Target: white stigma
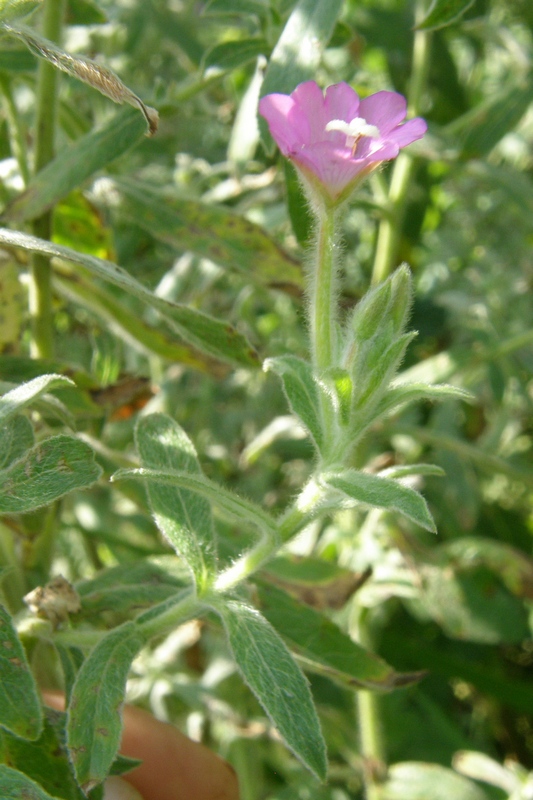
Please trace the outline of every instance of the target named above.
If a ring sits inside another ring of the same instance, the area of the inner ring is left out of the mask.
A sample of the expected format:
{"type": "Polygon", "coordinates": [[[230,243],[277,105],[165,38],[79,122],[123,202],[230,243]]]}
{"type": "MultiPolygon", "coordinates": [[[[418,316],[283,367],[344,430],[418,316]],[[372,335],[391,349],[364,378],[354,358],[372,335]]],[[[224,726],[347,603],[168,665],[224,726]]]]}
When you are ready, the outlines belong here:
{"type": "Polygon", "coordinates": [[[346,138],[346,146],[351,148],[353,156],[358,142],[361,137],[380,138],[380,132],[377,126],[367,123],[364,118],[357,117],[348,122],[337,119],[332,120],[328,122],[325,128],[326,132],[333,131],[339,131],[345,134],[346,138]]]}

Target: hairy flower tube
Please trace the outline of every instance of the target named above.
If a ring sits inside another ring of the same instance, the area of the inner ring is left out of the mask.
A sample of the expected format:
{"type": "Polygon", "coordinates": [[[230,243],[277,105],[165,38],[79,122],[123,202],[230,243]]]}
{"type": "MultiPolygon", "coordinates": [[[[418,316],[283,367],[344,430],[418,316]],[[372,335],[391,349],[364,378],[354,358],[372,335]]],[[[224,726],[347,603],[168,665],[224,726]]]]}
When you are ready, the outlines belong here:
{"type": "Polygon", "coordinates": [[[324,93],[313,80],[300,84],[290,95],[272,94],[264,96],[259,102],[259,113],[266,119],[271,134],[283,154],[294,164],[312,196],[318,195],[327,206],[337,206],[346,199],[360,182],[383,162],[396,158],[402,148],[421,138],[428,128],[423,119],[417,118],[404,122],[407,110],[405,97],[395,92],[381,91],[361,100],[355,91],[346,82],[329,86],[324,93]]]}

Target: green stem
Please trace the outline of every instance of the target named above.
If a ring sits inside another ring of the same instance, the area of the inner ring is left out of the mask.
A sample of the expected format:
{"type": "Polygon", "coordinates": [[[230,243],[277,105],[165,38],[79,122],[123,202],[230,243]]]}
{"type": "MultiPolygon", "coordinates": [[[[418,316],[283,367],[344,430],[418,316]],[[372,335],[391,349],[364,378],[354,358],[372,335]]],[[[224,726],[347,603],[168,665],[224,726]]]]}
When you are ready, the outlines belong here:
{"type": "MultiPolygon", "coordinates": [[[[403,151],[397,158],[393,168],[388,199],[388,212],[382,219],[379,226],[371,284],[375,285],[386,279],[396,265],[398,256],[399,244],[406,208],[409,188],[413,173],[413,158],[403,151]]],[[[413,63],[408,96],[408,116],[415,116],[419,113],[428,70],[430,36],[424,31],[415,31],[413,47],[413,63]]],[[[423,3],[419,2],[416,17],[420,18],[424,11],[423,3]]]]}
{"type": "MultiPolygon", "coordinates": [[[[356,706],[359,728],[359,740],[360,750],[363,761],[366,800],[380,800],[386,761],[382,727],[379,695],[375,692],[367,691],[358,691],[356,695],[356,706]]],[[[368,649],[372,649],[372,643],[367,619],[368,610],[360,607],[354,600],[353,614],[350,633],[359,643],[368,649]]]]}
{"type": "Polygon", "coordinates": [[[278,536],[265,536],[252,548],[226,570],[220,574],[214,584],[213,591],[222,592],[228,591],[254,573],[279,550],[280,546],[292,538],[310,522],[323,496],[323,491],[312,477],[294,503],[279,520],[278,536]]]}
{"type": "MultiPolygon", "coordinates": [[[[51,358],[54,350],[53,337],[51,275],[49,259],[39,254],[33,254],[31,265],[31,277],[29,291],[29,302],[32,321],[32,355],[39,358],[51,358]]],[[[34,172],[38,173],[54,158],[54,145],[57,115],[57,96],[58,70],[50,63],[44,59],[39,62],[37,89],[34,172]]],[[[64,0],[44,0],[42,33],[44,37],[54,42],[60,42],[63,20],[64,0]]],[[[49,211],[33,221],[33,233],[38,237],[49,240],[52,233],[52,211],[49,211]]]]}
{"type": "Polygon", "coordinates": [[[313,270],[310,293],[309,316],[312,359],[316,372],[320,374],[333,365],[335,357],[336,299],[336,276],[334,252],[335,240],[335,215],[333,210],[323,208],[318,215],[318,223],[316,253],[316,265],[311,265],[313,270]]]}

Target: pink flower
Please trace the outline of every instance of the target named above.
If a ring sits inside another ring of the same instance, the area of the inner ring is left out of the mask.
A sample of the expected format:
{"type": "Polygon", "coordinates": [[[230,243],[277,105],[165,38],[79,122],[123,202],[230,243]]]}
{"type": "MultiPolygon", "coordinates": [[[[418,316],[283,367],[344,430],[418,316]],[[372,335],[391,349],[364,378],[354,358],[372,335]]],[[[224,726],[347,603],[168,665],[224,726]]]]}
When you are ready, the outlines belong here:
{"type": "Polygon", "coordinates": [[[326,89],[325,95],[313,80],[299,85],[290,95],[270,94],[260,99],[259,112],[267,121],[271,134],[283,154],[294,163],[305,182],[318,191],[328,205],[336,205],[346,199],[360,181],[383,162],[394,159],[402,148],[423,136],[427,129],[425,120],[417,118],[404,122],[407,112],[405,97],[394,92],[382,91],[361,100],[355,91],[346,83],[335,84],[326,89]]]}

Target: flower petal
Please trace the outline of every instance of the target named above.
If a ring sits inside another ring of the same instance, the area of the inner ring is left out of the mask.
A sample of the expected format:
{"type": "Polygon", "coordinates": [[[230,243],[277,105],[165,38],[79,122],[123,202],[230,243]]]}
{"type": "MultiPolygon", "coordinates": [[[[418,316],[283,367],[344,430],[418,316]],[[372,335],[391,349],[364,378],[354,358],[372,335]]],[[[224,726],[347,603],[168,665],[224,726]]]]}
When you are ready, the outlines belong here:
{"type": "Polygon", "coordinates": [[[349,122],[358,116],[360,100],[358,95],[353,88],[346,83],[343,82],[338,84],[332,85],[326,89],[324,106],[325,106],[326,123],[333,120],[341,120],[349,122]]]}
{"type": "Polygon", "coordinates": [[[407,106],[405,98],[398,93],[386,91],[380,91],[362,100],[360,106],[359,113],[367,122],[377,126],[383,138],[388,138],[387,134],[406,118],[407,106]]]}
{"type": "Polygon", "coordinates": [[[387,141],[393,141],[401,148],[406,146],[419,139],[422,138],[427,131],[427,123],[421,118],[414,118],[397,127],[386,136],[387,141]]]}
{"type": "Polygon", "coordinates": [[[325,137],[325,127],[328,121],[326,117],[324,105],[324,97],[322,91],[316,82],[312,81],[308,81],[301,84],[292,92],[291,97],[294,101],[295,107],[291,115],[291,120],[295,126],[300,127],[301,123],[305,120],[309,132],[307,137],[300,143],[305,144],[311,144],[315,142],[322,141],[325,137]]]}
{"type": "Polygon", "coordinates": [[[291,112],[294,107],[294,101],[290,96],[281,94],[269,94],[259,100],[259,113],[266,119],[271,134],[284,156],[290,155],[294,149],[298,147],[301,140],[302,133],[301,126],[296,127],[291,120],[291,112]]]}

